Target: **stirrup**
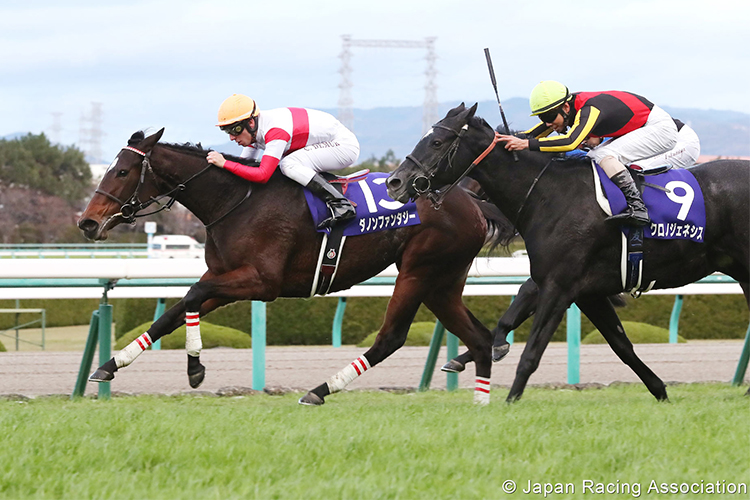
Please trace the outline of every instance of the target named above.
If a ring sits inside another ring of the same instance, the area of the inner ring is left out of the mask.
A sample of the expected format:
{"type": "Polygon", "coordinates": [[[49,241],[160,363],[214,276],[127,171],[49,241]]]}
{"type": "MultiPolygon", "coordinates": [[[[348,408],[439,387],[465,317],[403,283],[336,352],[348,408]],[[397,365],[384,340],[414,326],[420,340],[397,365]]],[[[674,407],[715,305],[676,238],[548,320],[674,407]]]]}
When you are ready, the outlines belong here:
{"type": "Polygon", "coordinates": [[[317,228],[320,229],[331,228],[343,222],[347,222],[355,218],[355,214],[351,214],[353,215],[348,215],[336,217],[337,216],[332,216],[324,220],[318,224],[317,228]]]}
{"type": "Polygon", "coordinates": [[[645,219],[641,216],[632,211],[622,213],[613,215],[606,218],[604,222],[623,224],[635,226],[647,226],[651,223],[650,218],[646,214],[645,219]]]}
{"type": "Polygon", "coordinates": [[[327,205],[332,215],[319,223],[317,227],[319,229],[330,228],[340,223],[350,221],[356,217],[356,211],[354,207],[346,198],[342,200],[331,200],[327,205]]]}

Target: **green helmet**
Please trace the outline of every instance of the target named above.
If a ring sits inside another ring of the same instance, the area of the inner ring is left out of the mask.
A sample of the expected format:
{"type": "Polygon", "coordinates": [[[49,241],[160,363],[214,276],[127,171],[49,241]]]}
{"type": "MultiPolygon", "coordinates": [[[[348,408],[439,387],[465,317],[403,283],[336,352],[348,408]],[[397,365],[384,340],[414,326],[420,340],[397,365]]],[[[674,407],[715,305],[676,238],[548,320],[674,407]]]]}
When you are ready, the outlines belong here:
{"type": "Polygon", "coordinates": [[[549,80],[541,82],[535,86],[531,93],[530,98],[531,116],[537,116],[547,111],[554,109],[563,104],[570,98],[570,93],[567,87],[561,83],[556,81],[549,80]]]}

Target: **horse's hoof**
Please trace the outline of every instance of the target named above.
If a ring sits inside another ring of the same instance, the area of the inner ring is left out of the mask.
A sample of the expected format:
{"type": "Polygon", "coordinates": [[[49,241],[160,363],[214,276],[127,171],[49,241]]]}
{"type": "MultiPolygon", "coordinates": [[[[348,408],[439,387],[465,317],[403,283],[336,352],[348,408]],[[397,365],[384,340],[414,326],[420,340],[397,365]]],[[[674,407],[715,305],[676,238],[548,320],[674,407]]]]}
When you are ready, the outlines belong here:
{"type": "Polygon", "coordinates": [[[193,373],[192,374],[189,370],[188,374],[190,387],[194,389],[199,387],[202,383],[204,379],[205,375],[205,368],[203,365],[199,365],[198,370],[193,373]]]}
{"type": "Polygon", "coordinates": [[[312,392],[308,392],[305,396],[301,397],[297,402],[302,405],[315,406],[319,406],[325,403],[324,399],[312,392]]]}
{"type": "Polygon", "coordinates": [[[455,373],[459,373],[465,370],[465,365],[459,362],[454,359],[452,359],[440,368],[444,372],[455,373]]]}
{"type": "Polygon", "coordinates": [[[498,362],[508,355],[510,348],[510,344],[507,343],[499,346],[493,346],[493,362],[498,362]]]}
{"type": "Polygon", "coordinates": [[[108,371],[102,368],[98,368],[89,378],[88,380],[92,382],[106,382],[110,381],[114,379],[114,373],[108,371]]]}

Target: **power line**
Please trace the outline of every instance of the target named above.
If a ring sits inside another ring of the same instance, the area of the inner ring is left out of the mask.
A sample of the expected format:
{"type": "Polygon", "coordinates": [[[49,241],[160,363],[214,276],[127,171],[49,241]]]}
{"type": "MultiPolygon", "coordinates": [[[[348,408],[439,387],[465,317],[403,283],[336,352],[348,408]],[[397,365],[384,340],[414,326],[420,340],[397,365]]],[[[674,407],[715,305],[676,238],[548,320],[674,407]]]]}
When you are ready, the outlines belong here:
{"type": "Polygon", "coordinates": [[[79,132],[79,142],[86,153],[87,160],[92,163],[101,163],[103,154],[102,149],[102,139],[105,134],[103,130],[103,118],[102,103],[96,102],[91,102],[91,108],[89,114],[81,113],[79,132]]]}
{"type": "Polygon", "coordinates": [[[48,128],[50,136],[50,141],[53,143],[61,144],[61,133],[62,129],[61,120],[62,112],[51,112],[53,119],[52,125],[48,128]]]}
{"type": "Polygon", "coordinates": [[[425,56],[427,67],[424,73],[426,77],[425,90],[425,99],[423,105],[423,132],[429,129],[438,119],[437,86],[436,82],[437,72],[435,65],[437,58],[435,50],[435,43],[436,37],[427,37],[423,41],[403,40],[358,40],[352,39],[351,35],[342,35],[341,67],[339,71],[341,75],[340,87],[340,95],[338,103],[338,119],[352,131],[354,127],[352,88],[353,86],[351,61],[352,55],[351,47],[380,48],[423,48],[427,51],[425,56]]]}

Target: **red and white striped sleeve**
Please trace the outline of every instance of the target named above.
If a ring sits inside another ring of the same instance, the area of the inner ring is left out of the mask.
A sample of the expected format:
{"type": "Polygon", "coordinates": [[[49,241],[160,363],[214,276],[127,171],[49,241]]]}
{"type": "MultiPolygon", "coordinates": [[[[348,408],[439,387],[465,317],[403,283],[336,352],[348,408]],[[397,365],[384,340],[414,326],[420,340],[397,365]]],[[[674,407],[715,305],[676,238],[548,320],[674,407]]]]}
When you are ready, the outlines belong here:
{"type": "Polygon", "coordinates": [[[259,167],[254,167],[248,166],[229,160],[225,162],[224,168],[241,177],[249,181],[259,183],[266,183],[270,178],[277,167],[280,160],[285,150],[291,139],[290,134],[281,128],[273,128],[265,134],[266,147],[259,167]]]}

